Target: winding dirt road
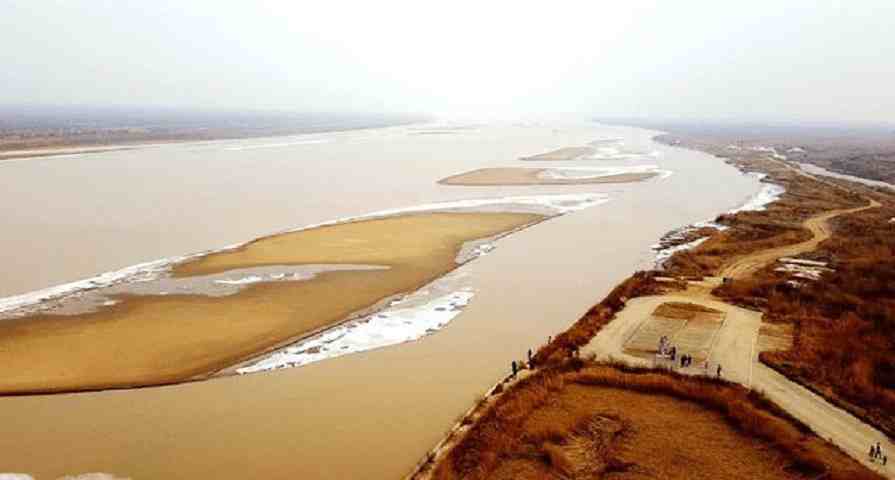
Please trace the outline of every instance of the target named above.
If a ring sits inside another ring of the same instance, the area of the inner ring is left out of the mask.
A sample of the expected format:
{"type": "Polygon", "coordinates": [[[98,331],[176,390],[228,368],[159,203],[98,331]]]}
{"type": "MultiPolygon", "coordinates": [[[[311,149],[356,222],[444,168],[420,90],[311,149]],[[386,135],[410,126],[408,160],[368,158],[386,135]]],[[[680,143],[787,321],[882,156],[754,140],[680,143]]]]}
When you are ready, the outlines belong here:
{"type": "Polygon", "coordinates": [[[795,244],[769,249],[744,256],[735,260],[721,270],[718,276],[722,278],[730,278],[739,279],[746,278],[767,265],[783,257],[793,256],[814,250],[819,244],[830,238],[831,234],[830,220],[841,215],[856,213],[867,209],[879,207],[881,203],[869,198],[869,204],[861,207],[828,211],[810,218],[803,223],[804,228],[808,229],[812,235],[811,239],[795,244]]]}
{"type": "Polygon", "coordinates": [[[682,328],[656,319],[655,309],[666,302],[689,302],[722,311],[723,315],[720,327],[712,327],[710,347],[696,351],[678,350],[682,354],[687,353],[706,360],[679,372],[697,375],[715,375],[720,364],[723,377],[760,391],[823,438],[827,439],[857,460],[887,478],[895,479],[895,443],[889,441],[883,433],[761,363],[757,357],[765,345],[780,345],[780,338],[771,336],[769,328],[762,328],[762,313],[727,304],[708,293],[725,278],[745,278],[782,257],[793,256],[813,250],[831,235],[830,219],[878,207],[879,203],[871,199],[867,206],[829,211],[809,218],[802,225],[812,233],[812,239],[797,244],[765,250],[736,259],[722,269],[718,277],[692,282],[686,291],[657,296],[641,297],[630,300],[614,320],[600,331],[582,351],[586,354],[592,354],[599,360],[619,360],[638,365],[657,366],[667,361],[643,358],[625,347],[638,332],[644,329],[666,335],[674,342],[682,328]],[[883,451],[894,460],[885,466],[869,460],[868,450],[879,441],[883,451]]]}

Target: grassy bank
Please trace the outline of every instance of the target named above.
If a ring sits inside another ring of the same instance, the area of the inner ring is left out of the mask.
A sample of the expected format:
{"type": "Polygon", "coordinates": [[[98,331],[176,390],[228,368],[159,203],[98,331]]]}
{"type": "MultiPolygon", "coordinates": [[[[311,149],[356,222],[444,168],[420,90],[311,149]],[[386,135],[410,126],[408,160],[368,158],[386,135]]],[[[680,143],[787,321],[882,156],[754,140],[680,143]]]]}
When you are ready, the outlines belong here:
{"type": "Polygon", "coordinates": [[[717,294],[726,299],[761,309],[767,321],[790,325],[794,334],[792,347],[785,351],[763,352],[761,360],[787,376],[796,380],[895,437],[895,359],[891,356],[895,348],[895,224],[889,223],[895,212],[892,195],[867,191],[867,195],[875,196],[884,206],[835,219],[833,236],[810,255],[812,259],[825,262],[831,268],[817,281],[805,281],[794,285],[788,276],[769,267],[748,279],[731,282],[718,290],[717,294]]]}
{"type": "Polygon", "coordinates": [[[431,477],[438,480],[500,478],[598,478],[611,473],[615,479],[652,473],[667,478],[801,478],[866,479],[878,478],[841,452],[815,436],[763,398],[739,386],[704,378],[683,376],[668,372],[644,371],[571,360],[541,371],[509,388],[431,472],[431,477]]]}
{"type": "MultiPolygon", "coordinates": [[[[732,217],[722,216],[717,220],[731,228],[714,234],[697,248],[674,255],[668,263],[668,273],[683,276],[714,275],[730,259],[753,251],[799,242],[807,233],[797,224],[808,216],[827,210],[852,208],[872,198],[882,206],[835,218],[830,238],[803,258],[827,263],[829,267],[817,281],[803,281],[770,265],[748,278],[731,281],[712,292],[726,301],[762,311],[765,321],[787,325],[793,333],[792,347],[785,351],[763,352],[760,357],[763,362],[895,438],[895,365],[895,286],[895,206],[895,191],[829,178],[814,180],[800,175],[778,161],[769,160],[766,155],[742,154],[731,158],[741,169],[767,171],[770,180],[788,188],[782,198],[761,212],[743,212],[732,217]]],[[[716,145],[696,144],[708,152],[732,155],[716,145]]]]}

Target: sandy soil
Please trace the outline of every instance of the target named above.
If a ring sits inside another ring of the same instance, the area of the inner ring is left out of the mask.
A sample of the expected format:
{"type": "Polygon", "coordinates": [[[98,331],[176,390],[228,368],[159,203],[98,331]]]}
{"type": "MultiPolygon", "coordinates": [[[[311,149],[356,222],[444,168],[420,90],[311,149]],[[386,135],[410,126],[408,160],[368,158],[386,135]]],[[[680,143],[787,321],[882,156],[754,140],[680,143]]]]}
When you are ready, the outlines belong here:
{"type": "Polygon", "coordinates": [[[478,186],[525,185],[564,185],[587,184],[623,183],[630,183],[643,181],[659,175],[655,172],[642,172],[615,174],[597,177],[567,178],[554,178],[544,175],[551,169],[504,167],[506,168],[483,168],[447,177],[438,182],[447,185],[478,186]]]}
{"type": "Polygon", "coordinates": [[[387,270],[325,272],[310,280],[253,284],[235,294],[221,297],[198,295],[148,295],[115,297],[122,302],[93,312],[76,315],[40,315],[5,321],[0,326],[0,390],[6,393],[89,389],[173,383],[206,375],[340,321],[388,296],[413,290],[455,268],[457,255],[466,241],[500,234],[544,219],[541,215],[508,213],[426,213],[347,223],[263,238],[234,251],[217,253],[180,266],[173,273],[178,277],[204,275],[238,269],[276,265],[325,264],[353,264],[389,266],[387,270]]]}
{"type": "Polygon", "coordinates": [[[565,147],[559,149],[531,156],[521,158],[521,160],[536,161],[564,161],[571,160],[594,153],[596,150],[591,147],[565,147]]]}

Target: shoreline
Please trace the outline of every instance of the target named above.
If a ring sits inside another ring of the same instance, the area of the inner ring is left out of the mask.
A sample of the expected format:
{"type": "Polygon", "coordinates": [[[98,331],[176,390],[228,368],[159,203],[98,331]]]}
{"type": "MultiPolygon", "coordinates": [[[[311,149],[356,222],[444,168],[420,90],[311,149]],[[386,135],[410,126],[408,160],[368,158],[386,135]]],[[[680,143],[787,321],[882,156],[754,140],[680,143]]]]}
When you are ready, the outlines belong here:
{"type": "MultiPolygon", "coordinates": [[[[483,399],[470,408],[404,478],[408,480],[418,480],[431,478],[437,467],[442,464],[455,446],[463,442],[469,432],[492,408],[501,396],[501,392],[523,381],[530,376],[527,364],[523,363],[523,369],[517,381],[510,374],[500,380],[485,393],[483,399]]],[[[671,278],[660,277],[663,269],[659,268],[649,272],[636,272],[615,287],[609,295],[578,320],[579,324],[589,316],[594,315],[604,319],[598,330],[613,320],[616,312],[623,310],[628,299],[641,297],[653,294],[651,288],[672,288],[679,288],[671,278]],[[653,287],[641,287],[640,283],[645,282],[653,287]],[[646,277],[639,277],[641,273],[646,277]]],[[[749,199],[743,207],[719,214],[719,218],[729,215],[755,210],[765,210],[764,206],[778,201],[786,192],[785,187],[772,183],[765,183],[764,179],[769,173],[762,173],[763,188],[749,199]],[[763,197],[757,208],[746,208],[759,197],[763,197]]],[[[673,244],[663,249],[657,249],[655,253],[669,252],[668,257],[673,257],[679,252],[694,248],[730,226],[718,225],[708,221],[683,226],[665,235],[680,232],[682,238],[692,227],[715,229],[714,234],[681,244],[673,244]],[[720,231],[716,226],[723,227],[720,231]]],[[[577,327],[578,323],[555,337],[552,343],[540,348],[535,356],[535,361],[539,368],[534,375],[544,372],[543,365],[561,349],[569,348],[568,346],[560,347],[561,337],[577,327]]],[[[712,155],[730,164],[730,160],[712,152],[690,146],[667,143],[667,145],[693,149],[712,155]]],[[[749,169],[743,164],[734,164],[745,174],[749,169]]],[[[661,142],[658,134],[653,141],[661,142]]],[[[570,354],[573,358],[577,347],[570,354]]]]}
{"type": "Polygon", "coordinates": [[[23,161],[33,159],[37,160],[52,157],[61,157],[73,155],[81,155],[148,148],[182,144],[197,144],[233,140],[272,139],[286,137],[371,130],[425,124],[430,120],[417,120],[382,125],[342,127],[291,131],[235,134],[205,135],[195,134],[144,139],[137,139],[116,141],[109,143],[101,142],[81,141],[61,142],[57,144],[44,143],[22,148],[5,148],[9,145],[0,143],[0,165],[9,160],[23,161]]]}
{"type": "MultiPolygon", "coordinates": [[[[479,419],[483,417],[500,397],[502,392],[525,379],[533,373],[530,366],[524,360],[517,380],[510,373],[496,381],[482,396],[482,400],[475,403],[464,413],[455,422],[441,438],[416,464],[402,479],[406,480],[431,480],[435,467],[444,456],[450,454],[451,449],[462,441],[479,419]]],[[[596,308],[605,303],[610,305],[608,312],[600,313],[611,318],[614,310],[623,308],[623,304],[617,305],[618,299],[625,299],[629,296],[628,290],[635,291],[643,280],[637,279],[639,272],[634,272],[613,288],[606,298],[596,304],[581,317],[578,322],[590,315],[596,308]]],[[[663,249],[653,249],[657,261],[664,261],[678,252],[688,250],[678,245],[674,245],[663,249]],[[670,249],[671,253],[665,258],[660,256],[670,249]]],[[[688,148],[678,145],[666,143],[660,140],[667,132],[659,132],[652,136],[651,140],[671,147],[688,148]]],[[[557,335],[552,342],[538,348],[534,359],[542,355],[544,350],[555,346],[560,340],[557,335]]],[[[741,209],[762,193],[761,189],[732,211],[741,209]]],[[[705,221],[683,226],[671,232],[702,224],[706,225],[714,222],[705,221]]],[[[693,148],[693,150],[708,154],[717,159],[728,163],[725,158],[693,148]]],[[[703,242],[692,242],[688,244],[692,248],[703,242]]],[[[740,169],[742,174],[750,174],[747,171],[740,169]]],[[[720,212],[717,217],[730,212],[720,212]]],[[[574,324],[569,328],[574,328],[574,324]]]]}
{"type": "MultiPolygon", "coordinates": [[[[310,341],[340,327],[380,313],[386,310],[396,302],[416,293],[457,272],[459,268],[478,258],[481,254],[465,252],[469,246],[481,243],[490,244],[534,226],[550,220],[556,217],[545,217],[493,236],[465,241],[458,252],[454,268],[432,279],[409,290],[397,293],[381,299],[374,304],[357,311],[351,313],[339,322],[308,332],[287,340],[269,350],[257,353],[239,362],[195,380],[201,380],[224,376],[260,374],[280,368],[294,368],[306,365],[312,362],[251,372],[238,372],[242,368],[247,367],[266,358],[273,356],[291,346],[310,341]]],[[[418,338],[395,343],[389,345],[349,352],[345,354],[358,353],[399,344],[420,339],[418,338]]],[[[327,358],[334,358],[340,355],[336,355],[327,358]]]]}

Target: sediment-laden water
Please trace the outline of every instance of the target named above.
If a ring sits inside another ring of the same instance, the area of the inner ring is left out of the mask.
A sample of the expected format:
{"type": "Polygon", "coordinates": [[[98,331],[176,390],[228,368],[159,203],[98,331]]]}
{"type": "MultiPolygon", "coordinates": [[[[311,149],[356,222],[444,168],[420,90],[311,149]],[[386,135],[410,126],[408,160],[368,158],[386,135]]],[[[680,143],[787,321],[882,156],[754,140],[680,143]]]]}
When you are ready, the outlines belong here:
{"type": "Polygon", "coordinates": [[[0,471],[27,473],[39,479],[92,472],[135,478],[396,478],[402,476],[475,400],[508,369],[509,363],[567,326],[633,270],[653,265],[652,245],[669,230],[708,219],[746,203],[761,187],[757,180],[706,154],[655,144],[646,130],[579,123],[532,126],[476,125],[465,128],[414,126],[297,137],[184,144],[56,158],[49,157],[0,165],[6,188],[0,192],[0,214],[4,219],[2,296],[18,295],[142,263],[237,244],[261,235],[373,212],[435,202],[500,197],[595,193],[609,196],[605,203],[554,218],[502,239],[492,251],[459,269],[461,295],[431,308],[463,306],[440,331],[409,342],[326,359],[297,367],[174,386],[90,393],[0,398],[0,471]],[[521,158],[561,148],[594,145],[594,154],[573,160],[543,162],[544,167],[654,168],[672,172],[637,184],[460,187],[436,184],[439,179],[471,169],[512,165],[521,158]]]}

